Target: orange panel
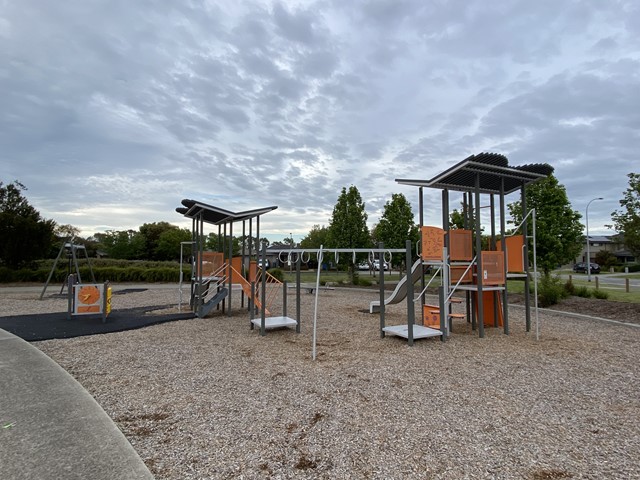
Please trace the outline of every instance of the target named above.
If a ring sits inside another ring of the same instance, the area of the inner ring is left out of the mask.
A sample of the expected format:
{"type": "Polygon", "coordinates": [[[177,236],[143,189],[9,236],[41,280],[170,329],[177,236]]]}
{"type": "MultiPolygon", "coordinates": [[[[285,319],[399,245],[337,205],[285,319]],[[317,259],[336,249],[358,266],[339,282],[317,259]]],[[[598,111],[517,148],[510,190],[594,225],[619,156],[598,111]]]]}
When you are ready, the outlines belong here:
{"type": "Polygon", "coordinates": [[[504,256],[502,252],[496,251],[482,251],[481,253],[483,276],[483,285],[505,285],[504,264],[504,256]]]}
{"type": "Polygon", "coordinates": [[[449,230],[449,237],[450,257],[451,261],[471,261],[473,257],[473,252],[472,231],[470,230],[459,229],[449,230]]]}
{"type": "MultiPolygon", "coordinates": [[[[462,276],[467,268],[467,266],[450,266],[450,283],[455,285],[459,281],[462,276]]],[[[472,266],[467,272],[464,276],[464,279],[460,283],[473,283],[473,272],[474,268],[472,266]]]]}
{"type": "MultiPolygon", "coordinates": [[[[513,235],[515,236],[506,237],[507,259],[507,272],[524,272],[524,255],[523,251],[524,243],[524,235],[513,235]]],[[[502,245],[501,241],[498,241],[498,250],[502,251],[502,245]]]]}
{"type": "Polygon", "coordinates": [[[442,261],[444,244],[444,231],[442,228],[429,226],[423,226],[421,229],[421,256],[424,261],[442,261]]]}
{"type": "Polygon", "coordinates": [[[231,263],[233,268],[232,273],[232,283],[242,283],[243,279],[241,275],[242,273],[242,257],[233,257],[231,263]]]}
{"type": "Polygon", "coordinates": [[[434,307],[429,305],[423,305],[423,326],[434,328],[440,330],[440,313],[431,313],[434,309],[434,307]]]}
{"type": "MultiPolygon", "coordinates": [[[[493,291],[483,291],[483,311],[484,327],[494,327],[496,324],[494,316],[495,313],[494,308],[495,299],[497,296],[497,311],[498,315],[497,322],[497,326],[503,326],[503,312],[501,299],[499,294],[493,291]]],[[[476,315],[478,314],[478,305],[477,298],[478,292],[474,292],[474,300],[476,315]]]]}
{"type": "MultiPolygon", "coordinates": [[[[223,253],[219,252],[203,252],[202,263],[202,277],[212,276],[222,265],[224,261],[223,253]]],[[[196,263],[196,268],[199,268],[198,263],[196,263]]]]}
{"type": "Polygon", "coordinates": [[[257,262],[255,261],[250,261],[249,268],[249,283],[256,282],[257,276],[257,269],[258,271],[257,262]]]}

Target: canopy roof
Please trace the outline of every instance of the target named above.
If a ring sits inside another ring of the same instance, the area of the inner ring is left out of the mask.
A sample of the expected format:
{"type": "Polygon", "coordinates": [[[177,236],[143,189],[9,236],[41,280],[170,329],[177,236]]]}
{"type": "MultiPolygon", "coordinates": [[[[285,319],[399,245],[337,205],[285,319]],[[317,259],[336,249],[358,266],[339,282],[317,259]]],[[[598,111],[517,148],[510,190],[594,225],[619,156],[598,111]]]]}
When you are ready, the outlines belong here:
{"type": "Polygon", "coordinates": [[[520,189],[523,184],[527,184],[546,177],[553,172],[554,168],[547,164],[532,164],[510,167],[507,159],[503,154],[489,153],[480,153],[469,157],[429,180],[395,179],[400,184],[460,191],[475,191],[476,185],[476,175],[479,174],[480,193],[499,194],[502,181],[504,181],[504,193],[508,194],[520,189]]]}
{"type": "Polygon", "coordinates": [[[219,225],[247,220],[262,215],[278,208],[274,206],[238,212],[233,212],[201,202],[195,200],[183,199],[182,202],[183,207],[176,208],[177,212],[189,218],[200,218],[201,214],[204,222],[215,225],[219,225]]]}

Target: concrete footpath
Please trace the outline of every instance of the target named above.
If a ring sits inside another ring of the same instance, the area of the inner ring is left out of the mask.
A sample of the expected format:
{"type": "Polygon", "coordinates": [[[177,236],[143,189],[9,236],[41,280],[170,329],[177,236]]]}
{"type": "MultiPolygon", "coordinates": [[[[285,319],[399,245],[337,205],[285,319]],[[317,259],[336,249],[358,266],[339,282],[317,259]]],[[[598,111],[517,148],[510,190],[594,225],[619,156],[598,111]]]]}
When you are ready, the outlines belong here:
{"type": "Polygon", "coordinates": [[[81,479],[104,480],[127,479],[153,479],[152,475],[128,441],[110,418],[87,391],[70,375],[42,352],[25,341],[5,331],[0,329],[0,478],[13,480],[30,479],[46,480],[51,479],[81,479]]]}

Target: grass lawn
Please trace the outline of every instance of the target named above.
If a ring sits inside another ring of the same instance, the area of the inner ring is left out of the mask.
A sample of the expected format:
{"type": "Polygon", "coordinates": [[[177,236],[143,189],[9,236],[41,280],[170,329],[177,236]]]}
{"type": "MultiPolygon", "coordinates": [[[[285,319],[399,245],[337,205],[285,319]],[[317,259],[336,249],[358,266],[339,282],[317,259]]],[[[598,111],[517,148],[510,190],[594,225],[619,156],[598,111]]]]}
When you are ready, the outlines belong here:
{"type": "MultiPolygon", "coordinates": [[[[601,282],[600,289],[608,293],[608,300],[623,302],[640,303],[640,290],[632,288],[630,292],[626,293],[623,286],[619,285],[614,288],[601,282]]],[[[348,272],[328,271],[330,272],[322,271],[320,277],[321,284],[328,282],[347,285],[349,284],[348,272]]],[[[595,289],[595,281],[588,283],[586,275],[580,275],[572,274],[572,281],[574,285],[578,287],[585,286],[590,289],[595,289]]],[[[524,293],[524,281],[520,280],[507,280],[508,291],[512,293],[524,293]]],[[[316,271],[303,271],[301,274],[301,283],[316,283],[316,271]]],[[[379,277],[379,273],[372,275],[366,271],[359,271],[359,278],[362,280],[369,280],[373,285],[377,284],[379,277]]],[[[401,277],[398,273],[394,272],[385,274],[385,282],[391,282],[392,281],[397,282],[401,277]]],[[[283,271],[285,280],[290,283],[294,283],[296,279],[295,272],[283,271]]],[[[425,278],[425,282],[429,281],[431,277],[428,274],[425,278]]],[[[436,279],[432,285],[436,285],[440,282],[436,279]]],[[[629,278],[636,278],[636,275],[629,275],[629,278]]],[[[607,274],[600,274],[599,277],[602,278],[607,274]]]]}

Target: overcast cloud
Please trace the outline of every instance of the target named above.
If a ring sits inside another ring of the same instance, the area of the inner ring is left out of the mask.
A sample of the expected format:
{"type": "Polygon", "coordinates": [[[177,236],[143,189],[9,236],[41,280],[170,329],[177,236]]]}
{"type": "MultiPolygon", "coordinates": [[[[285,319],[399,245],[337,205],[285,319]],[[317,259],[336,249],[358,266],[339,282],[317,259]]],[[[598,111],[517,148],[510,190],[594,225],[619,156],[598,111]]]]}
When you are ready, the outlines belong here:
{"type": "MultiPolygon", "coordinates": [[[[418,189],[397,185],[395,178],[428,179],[472,154],[488,151],[506,154],[511,164],[551,163],[573,206],[584,215],[589,200],[604,196],[589,207],[590,233],[611,234],[605,227],[628,185],[627,173],[640,171],[640,3],[632,1],[436,1],[412,0],[356,1],[165,1],[0,0],[0,150],[2,182],[20,181],[27,186],[26,198],[47,218],[81,228],[83,236],[106,230],[136,228],[146,222],[163,221],[190,226],[175,210],[183,198],[196,199],[234,211],[276,205],[278,209],[262,218],[261,231],[274,240],[293,234],[305,235],[313,224],[326,224],[342,187],[356,185],[364,198],[371,224],[375,224],[392,193],[403,192],[417,211],[418,189]]],[[[440,191],[428,191],[425,223],[440,223],[440,191]]],[[[458,194],[451,194],[452,207],[458,206],[458,194]]]]}

